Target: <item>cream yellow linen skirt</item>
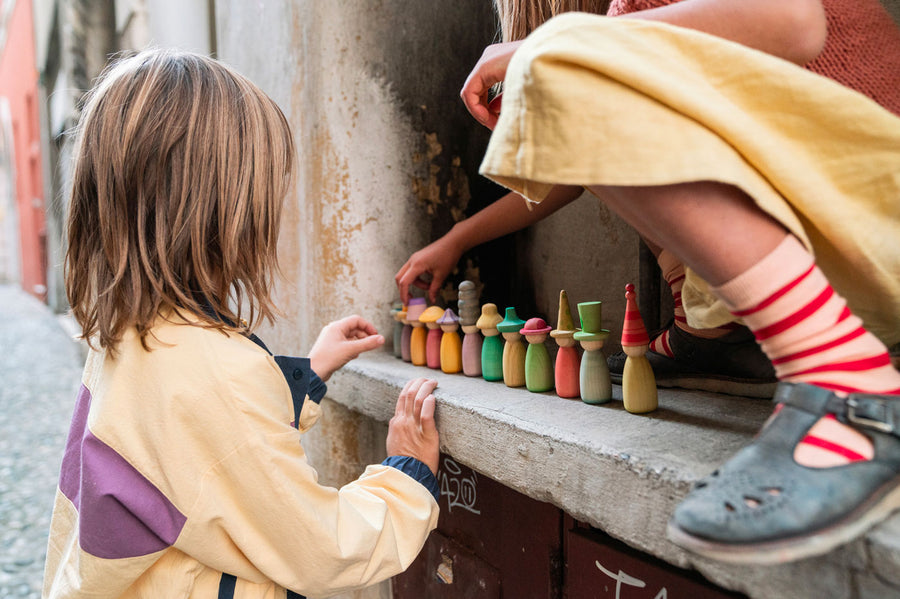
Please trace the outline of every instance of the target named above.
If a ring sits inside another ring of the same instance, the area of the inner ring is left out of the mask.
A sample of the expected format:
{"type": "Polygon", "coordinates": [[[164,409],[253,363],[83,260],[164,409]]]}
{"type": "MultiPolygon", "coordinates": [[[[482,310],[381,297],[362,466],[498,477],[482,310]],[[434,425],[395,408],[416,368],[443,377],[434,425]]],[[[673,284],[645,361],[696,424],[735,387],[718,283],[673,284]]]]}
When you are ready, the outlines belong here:
{"type": "MultiPolygon", "coordinates": [[[[900,119],[863,95],[780,59],[704,33],[654,22],[571,13],[553,19],[535,31],[513,56],[504,85],[502,112],[480,169],[482,174],[536,202],[542,200],[553,184],[596,185],[659,185],[705,180],[724,182],[741,188],[807,246],[832,284],[871,331],[889,345],[900,342],[900,119]]],[[[709,328],[734,320],[723,304],[708,292],[708,285],[690,270],[682,294],[690,324],[709,328]]]]}

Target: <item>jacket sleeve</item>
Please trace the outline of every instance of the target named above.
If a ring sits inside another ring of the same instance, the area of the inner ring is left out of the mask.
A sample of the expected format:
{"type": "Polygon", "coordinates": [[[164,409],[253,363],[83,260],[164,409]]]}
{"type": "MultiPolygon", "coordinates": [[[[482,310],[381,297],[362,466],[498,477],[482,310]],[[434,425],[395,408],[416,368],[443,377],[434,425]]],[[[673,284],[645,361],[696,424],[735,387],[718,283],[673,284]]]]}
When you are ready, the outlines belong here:
{"type": "Polygon", "coordinates": [[[229,424],[201,429],[197,439],[212,454],[222,454],[200,475],[198,490],[187,516],[187,523],[174,546],[213,568],[259,583],[268,579],[293,591],[312,596],[328,595],[372,584],[404,571],[416,557],[431,530],[436,527],[439,508],[434,495],[416,476],[417,464],[370,465],[358,479],[338,489],[321,485],[300,444],[300,433],[290,425],[290,393],[275,361],[268,357],[269,368],[254,374],[235,364],[221,393],[228,394],[217,407],[231,413],[226,417],[217,413],[216,421],[229,424]],[[234,435],[240,435],[242,440],[236,445],[234,435]]]}

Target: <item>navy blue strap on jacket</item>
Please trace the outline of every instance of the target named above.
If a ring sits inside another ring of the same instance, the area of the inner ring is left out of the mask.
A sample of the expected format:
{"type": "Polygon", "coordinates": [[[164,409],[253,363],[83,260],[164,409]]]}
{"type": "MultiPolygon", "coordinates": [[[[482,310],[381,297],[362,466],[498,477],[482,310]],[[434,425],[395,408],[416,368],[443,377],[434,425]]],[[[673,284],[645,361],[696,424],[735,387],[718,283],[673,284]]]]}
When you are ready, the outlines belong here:
{"type": "MultiPolygon", "coordinates": [[[[303,403],[307,395],[318,404],[327,392],[326,384],[311,370],[309,358],[296,358],[284,356],[273,356],[276,362],[282,371],[291,391],[294,413],[294,427],[298,426],[303,403]]],[[[215,320],[234,326],[233,322],[229,319],[217,314],[208,300],[201,298],[199,302],[206,315],[215,320]]],[[[262,341],[254,334],[246,334],[247,338],[271,355],[272,353],[262,341]]]]}
{"type": "Polygon", "coordinates": [[[405,473],[423,485],[434,497],[437,502],[439,502],[440,492],[437,479],[428,466],[422,462],[415,458],[407,456],[389,456],[381,464],[393,467],[405,473]]]}
{"type": "MultiPolygon", "coordinates": [[[[275,361],[281,370],[289,386],[291,392],[294,412],[294,426],[298,425],[303,404],[307,396],[316,403],[320,402],[327,392],[327,386],[311,368],[309,359],[305,358],[282,356],[274,356],[275,361]]],[[[271,353],[262,341],[256,335],[250,334],[248,338],[269,353],[271,353]]]]}
{"type": "Polygon", "coordinates": [[[327,391],[327,386],[311,369],[309,359],[283,356],[274,356],[275,361],[281,369],[291,391],[294,409],[295,427],[299,421],[300,415],[304,401],[307,396],[315,403],[319,403],[327,391]]]}
{"type": "MultiPolygon", "coordinates": [[[[236,577],[227,573],[223,573],[221,577],[218,593],[218,599],[233,599],[236,585],[236,577]]],[[[287,590],[287,599],[306,599],[305,597],[290,590],[287,590]]]]}
{"type": "Polygon", "coordinates": [[[236,577],[229,574],[223,573],[221,577],[218,592],[218,599],[233,599],[236,585],[236,577]]]}

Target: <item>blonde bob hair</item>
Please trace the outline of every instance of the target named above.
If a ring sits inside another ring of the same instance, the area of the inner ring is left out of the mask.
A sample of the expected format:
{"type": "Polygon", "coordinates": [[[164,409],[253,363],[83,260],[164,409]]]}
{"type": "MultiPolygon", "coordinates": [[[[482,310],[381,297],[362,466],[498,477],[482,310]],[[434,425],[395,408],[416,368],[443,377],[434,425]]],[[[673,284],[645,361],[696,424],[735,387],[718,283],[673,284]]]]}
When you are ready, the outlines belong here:
{"type": "Polygon", "coordinates": [[[226,330],[251,331],[260,320],[273,320],[275,309],[269,294],[278,268],[276,251],[282,202],[291,186],[294,149],[289,126],[279,107],[251,82],[220,62],[202,55],[168,50],[148,50],[111,64],[88,95],[77,132],[73,182],[68,221],[68,246],[65,276],[68,300],[85,338],[113,351],[127,329],[135,326],[145,349],[153,322],[168,310],[187,311],[205,326],[226,330]]]}
{"type": "Polygon", "coordinates": [[[518,41],[523,39],[535,29],[554,16],[567,12],[584,12],[596,14],[605,14],[610,4],[610,0],[495,0],[495,6],[498,14],[503,42],[518,41]]]}

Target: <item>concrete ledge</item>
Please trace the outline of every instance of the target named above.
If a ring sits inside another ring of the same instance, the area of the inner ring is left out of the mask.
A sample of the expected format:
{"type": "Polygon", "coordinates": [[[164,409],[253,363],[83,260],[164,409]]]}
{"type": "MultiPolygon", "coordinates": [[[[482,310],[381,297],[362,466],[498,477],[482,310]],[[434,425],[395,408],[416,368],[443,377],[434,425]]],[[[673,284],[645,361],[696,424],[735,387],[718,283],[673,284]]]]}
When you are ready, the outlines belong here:
{"type": "Polygon", "coordinates": [[[631,415],[622,408],[620,387],[613,386],[614,402],[596,407],[550,394],[538,394],[460,375],[452,375],[408,364],[386,353],[375,353],[354,360],[329,381],[329,397],[347,407],[384,423],[392,416],[397,395],[407,380],[421,376],[439,380],[437,418],[443,451],[477,471],[521,493],[552,504],[632,546],[681,567],[696,569],[716,584],[757,597],[865,597],[873,579],[900,594],[900,579],[896,574],[900,560],[900,516],[895,516],[862,539],[823,557],[776,567],[752,567],[723,565],[690,555],[666,540],[665,527],[671,513],[694,481],[704,476],[750,441],[772,409],[770,402],[697,392],[660,390],[660,409],[648,415],[631,415]]]}

